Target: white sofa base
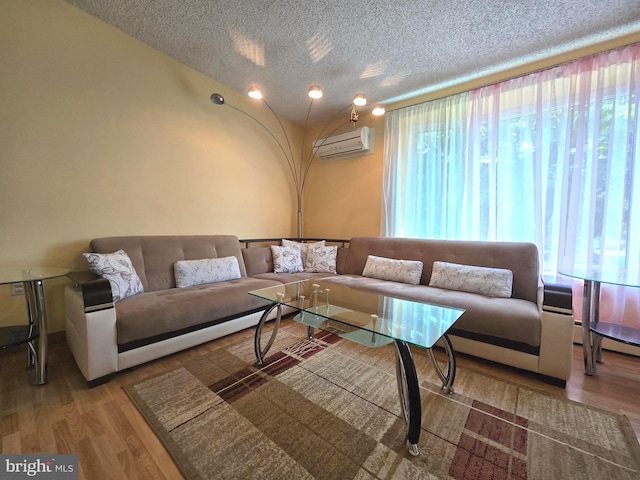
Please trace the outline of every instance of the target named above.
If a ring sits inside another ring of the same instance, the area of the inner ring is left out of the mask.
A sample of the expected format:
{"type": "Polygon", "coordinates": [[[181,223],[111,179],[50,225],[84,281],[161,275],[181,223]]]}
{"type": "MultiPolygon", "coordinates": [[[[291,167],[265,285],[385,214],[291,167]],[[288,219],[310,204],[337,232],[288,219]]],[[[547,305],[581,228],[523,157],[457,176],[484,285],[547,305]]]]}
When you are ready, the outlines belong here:
{"type": "MultiPolygon", "coordinates": [[[[93,312],[85,312],[81,288],[68,286],[65,291],[65,301],[67,306],[66,331],[67,342],[82,373],[89,383],[100,383],[100,378],[108,379],[112,374],[245,329],[256,326],[263,312],[253,313],[239,318],[167,339],[127,351],[119,353],[116,338],[116,315],[114,306],[93,312]]],[[[466,338],[450,335],[455,351],[540,374],[546,377],[562,380],[569,379],[571,372],[572,350],[564,347],[572,338],[574,326],[573,315],[543,311],[541,342],[539,356],[466,338]]],[[[275,308],[271,313],[271,317],[275,318],[275,308]]]]}
{"type": "Polygon", "coordinates": [[[66,314],[66,336],[67,342],[79,368],[89,384],[100,383],[100,379],[108,379],[112,374],[177,352],[257,325],[263,312],[252,313],[232,320],[119,353],[116,337],[116,314],[114,306],[93,312],[85,312],[81,288],[68,286],[65,290],[66,314]]]}
{"type": "Polygon", "coordinates": [[[572,334],[574,320],[572,315],[547,312],[542,312],[542,332],[539,356],[458,336],[449,335],[455,352],[465,353],[480,358],[536,373],[542,375],[550,380],[555,379],[562,381],[568,380],[571,374],[572,358],[573,354],[572,350],[565,347],[572,334]]]}

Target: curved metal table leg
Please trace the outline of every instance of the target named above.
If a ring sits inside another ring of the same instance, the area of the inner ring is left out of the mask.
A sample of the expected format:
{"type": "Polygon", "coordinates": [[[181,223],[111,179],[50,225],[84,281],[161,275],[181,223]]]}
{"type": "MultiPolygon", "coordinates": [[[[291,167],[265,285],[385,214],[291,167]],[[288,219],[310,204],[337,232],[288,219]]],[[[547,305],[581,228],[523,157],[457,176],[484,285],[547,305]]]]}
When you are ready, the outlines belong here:
{"type": "Polygon", "coordinates": [[[405,421],[408,425],[407,444],[410,453],[415,456],[419,455],[418,441],[419,441],[421,426],[421,402],[417,374],[414,362],[408,344],[396,339],[396,369],[399,397],[405,421]]]}
{"type": "Polygon", "coordinates": [[[428,349],[428,353],[434,368],[439,377],[442,382],[444,391],[449,394],[454,393],[453,387],[456,371],[456,363],[454,350],[448,335],[445,333],[441,338],[444,343],[444,348],[447,355],[447,365],[446,372],[443,372],[435,357],[432,349],[428,349]]]}
{"type": "Polygon", "coordinates": [[[263,366],[264,360],[276,337],[281,319],[282,305],[280,304],[273,303],[266,308],[260,319],[256,328],[254,339],[254,349],[258,366],[263,366]],[[261,346],[261,342],[262,330],[266,322],[269,315],[274,308],[277,308],[277,313],[273,330],[267,344],[263,349],[261,346]]]}

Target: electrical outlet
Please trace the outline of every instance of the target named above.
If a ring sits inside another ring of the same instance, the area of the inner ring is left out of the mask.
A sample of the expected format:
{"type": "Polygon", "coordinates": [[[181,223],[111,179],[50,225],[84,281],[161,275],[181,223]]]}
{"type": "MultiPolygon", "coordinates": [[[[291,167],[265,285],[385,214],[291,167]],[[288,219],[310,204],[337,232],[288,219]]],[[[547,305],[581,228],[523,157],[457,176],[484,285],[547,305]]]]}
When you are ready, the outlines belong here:
{"type": "Polygon", "coordinates": [[[14,283],[11,285],[12,289],[12,295],[23,295],[24,293],[24,285],[21,283],[14,283]]]}

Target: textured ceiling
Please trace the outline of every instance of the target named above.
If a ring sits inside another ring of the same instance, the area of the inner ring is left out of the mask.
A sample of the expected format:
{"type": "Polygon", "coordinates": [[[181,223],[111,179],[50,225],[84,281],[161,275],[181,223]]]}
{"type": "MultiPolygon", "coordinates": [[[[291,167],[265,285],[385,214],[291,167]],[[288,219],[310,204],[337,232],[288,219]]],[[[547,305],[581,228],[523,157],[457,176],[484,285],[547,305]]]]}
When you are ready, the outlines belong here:
{"type": "Polygon", "coordinates": [[[365,92],[370,104],[398,101],[482,75],[496,72],[585,46],[640,31],[640,0],[351,0],[66,0],[80,8],[236,91],[245,93],[252,84],[261,88],[269,105],[281,116],[304,124],[309,104],[306,92],[311,83],[321,85],[326,95],[312,106],[310,123],[324,121],[338,110],[349,104],[356,93],[365,92]]]}

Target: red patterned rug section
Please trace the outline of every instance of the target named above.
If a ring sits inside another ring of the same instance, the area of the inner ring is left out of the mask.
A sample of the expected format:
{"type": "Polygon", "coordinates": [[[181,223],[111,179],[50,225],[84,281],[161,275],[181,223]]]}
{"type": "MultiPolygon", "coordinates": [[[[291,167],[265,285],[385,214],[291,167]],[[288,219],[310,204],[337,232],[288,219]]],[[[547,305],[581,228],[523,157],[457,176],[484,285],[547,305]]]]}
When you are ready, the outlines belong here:
{"type": "Polygon", "coordinates": [[[527,465],[526,461],[528,425],[527,419],[474,400],[470,410],[449,471],[449,475],[456,480],[465,480],[488,479],[494,480],[509,479],[527,479],[527,465]]]}
{"type": "MultiPolygon", "coordinates": [[[[274,377],[300,363],[303,359],[308,358],[325,349],[325,347],[311,342],[303,341],[268,357],[264,360],[265,366],[260,370],[267,375],[258,374],[256,368],[248,367],[229,376],[209,386],[210,390],[219,395],[226,403],[232,403],[240,399],[253,389],[257,388],[266,382],[269,376],[274,377]]],[[[315,335],[315,339],[326,344],[333,344],[340,340],[338,336],[324,331],[320,331],[315,335]]]]}

